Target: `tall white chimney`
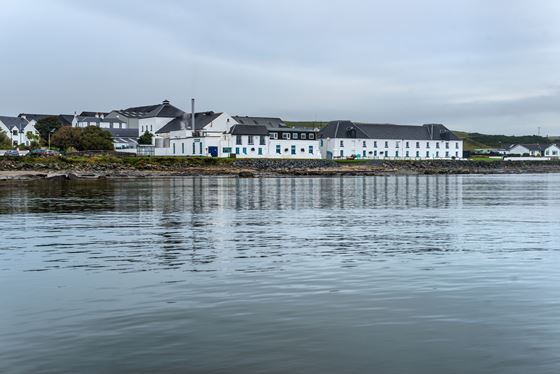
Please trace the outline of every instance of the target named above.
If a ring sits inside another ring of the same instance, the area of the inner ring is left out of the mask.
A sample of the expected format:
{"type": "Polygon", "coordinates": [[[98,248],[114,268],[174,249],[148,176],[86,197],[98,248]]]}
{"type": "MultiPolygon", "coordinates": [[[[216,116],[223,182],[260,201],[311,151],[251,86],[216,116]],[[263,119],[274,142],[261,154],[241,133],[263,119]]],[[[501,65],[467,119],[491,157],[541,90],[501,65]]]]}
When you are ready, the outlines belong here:
{"type": "Polygon", "coordinates": [[[191,121],[192,131],[194,131],[196,130],[195,123],[195,100],[193,97],[191,100],[191,121]]]}

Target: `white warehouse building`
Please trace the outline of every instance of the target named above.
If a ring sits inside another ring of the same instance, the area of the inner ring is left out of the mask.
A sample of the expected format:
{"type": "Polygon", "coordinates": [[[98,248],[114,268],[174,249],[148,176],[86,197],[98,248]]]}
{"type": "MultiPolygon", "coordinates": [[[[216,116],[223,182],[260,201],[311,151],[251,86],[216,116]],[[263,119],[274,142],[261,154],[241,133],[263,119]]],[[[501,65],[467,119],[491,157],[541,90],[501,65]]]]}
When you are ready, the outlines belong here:
{"type": "Polygon", "coordinates": [[[463,157],[463,141],[441,124],[428,124],[420,126],[409,126],[389,124],[368,124],[349,121],[333,121],[320,131],[320,148],[323,159],[335,159],[353,157],[361,159],[459,159],[463,157]]]}

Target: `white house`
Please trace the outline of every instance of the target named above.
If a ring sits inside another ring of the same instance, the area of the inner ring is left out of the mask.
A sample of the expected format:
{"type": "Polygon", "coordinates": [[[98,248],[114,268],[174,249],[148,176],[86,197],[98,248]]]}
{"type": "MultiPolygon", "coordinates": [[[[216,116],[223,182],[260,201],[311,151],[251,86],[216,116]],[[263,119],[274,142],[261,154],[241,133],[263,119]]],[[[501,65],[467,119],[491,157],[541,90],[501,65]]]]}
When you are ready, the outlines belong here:
{"type": "Polygon", "coordinates": [[[507,152],[508,155],[514,155],[521,156],[528,155],[532,157],[539,157],[543,156],[548,146],[540,144],[515,144],[510,146],[507,152]]]}
{"type": "Polygon", "coordinates": [[[320,146],[322,157],[327,159],[353,157],[365,159],[459,159],[463,157],[463,141],[441,124],[428,124],[420,126],[406,126],[390,124],[367,124],[348,121],[333,121],[319,132],[320,146]]]}
{"type": "Polygon", "coordinates": [[[169,100],[165,100],[160,104],[138,107],[133,107],[122,110],[116,110],[109,113],[104,117],[105,121],[112,118],[118,119],[124,122],[124,128],[132,129],[130,128],[138,129],[139,136],[145,133],[146,131],[154,134],[170,122],[179,117],[183,116],[185,112],[178,108],[170,104],[169,100]]]}
{"type": "Polygon", "coordinates": [[[127,123],[119,118],[106,118],[102,116],[84,117],[76,116],[73,121],[73,126],[83,128],[90,126],[96,126],[105,129],[127,129],[127,123]]]}
{"type": "Polygon", "coordinates": [[[545,149],[544,154],[547,157],[556,158],[560,158],[560,144],[551,144],[545,149]]]}
{"type": "Polygon", "coordinates": [[[12,117],[0,116],[0,132],[4,132],[10,139],[13,146],[16,147],[20,145],[30,146],[32,140],[28,138],[29,133],[38,136],[39,134],[35,127],[36,121],[34,120],[29,121],[26,119],[19,117],[12,117]]]}

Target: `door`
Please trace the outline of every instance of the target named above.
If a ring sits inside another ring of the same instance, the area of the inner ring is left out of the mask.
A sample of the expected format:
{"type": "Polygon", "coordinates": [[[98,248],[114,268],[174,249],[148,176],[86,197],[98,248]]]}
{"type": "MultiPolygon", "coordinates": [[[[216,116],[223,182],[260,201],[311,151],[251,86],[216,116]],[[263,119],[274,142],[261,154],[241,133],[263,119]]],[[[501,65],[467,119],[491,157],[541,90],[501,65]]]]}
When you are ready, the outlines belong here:
{"type": "Polygon", "coordinates": [[[212,157],[218,157],[218,147],[212,146],[211,146],[207,149],[209,149],[209,153],[211,156],[212,157]]]}

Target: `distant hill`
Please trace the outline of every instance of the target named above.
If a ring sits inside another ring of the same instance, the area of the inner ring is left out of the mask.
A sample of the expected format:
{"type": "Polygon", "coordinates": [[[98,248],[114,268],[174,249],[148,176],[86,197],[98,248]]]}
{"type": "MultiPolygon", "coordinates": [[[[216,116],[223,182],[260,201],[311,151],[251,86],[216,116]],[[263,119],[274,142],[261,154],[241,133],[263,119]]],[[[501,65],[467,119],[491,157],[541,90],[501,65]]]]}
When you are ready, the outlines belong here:
{"type": "Polygon", "coordinates": [[[512,144],[548,144],[554,142],[554,138],[543,137],[534,135],[520,136],[491,135],[476,133],[470,133],[458,131],[453,131],[457,136],[463,139],[464,143],[464,150],[471,150],[479,148],[502,148],[512,144]]]}

